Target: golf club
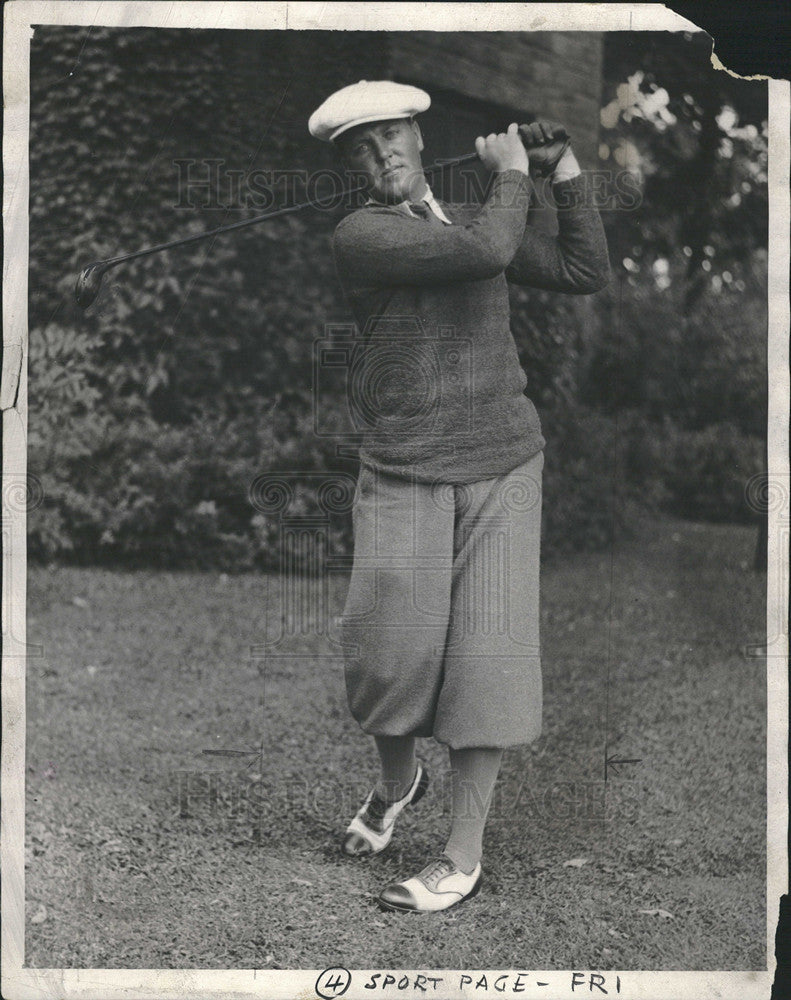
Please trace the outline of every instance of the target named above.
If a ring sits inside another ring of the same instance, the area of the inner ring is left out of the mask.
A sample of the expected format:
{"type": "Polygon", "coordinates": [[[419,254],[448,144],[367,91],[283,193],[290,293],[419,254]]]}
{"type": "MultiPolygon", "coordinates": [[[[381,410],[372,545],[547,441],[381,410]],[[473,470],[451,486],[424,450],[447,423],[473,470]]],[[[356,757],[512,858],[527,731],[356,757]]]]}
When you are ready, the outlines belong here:
{"type": "MultiPolygon", "coordinates": [[[[75,285],[75,298],[81,308],[86,309],[94,302],[100,290],[104,275],[111,269],[124,262],[210,238],[313,207],[324,207],[327,203],[326,199],[316,198],[281,208],[265,214],[129,253],[91,263],[80,272],[75,285]]],[[[434,173],[480,159],[476,151],[445,160],[440,160],[426,168],[424,173],[434,173]]],[[[558,156],[554,158],[556,162],[568,146],[570,141],[565,130],[561,128],[555,131],[553,141],[567,139],[558,156]]],[[[364,184],[341,191],[339,196],[344,198],[363,191],[368,186],[364,184]]]]}
{"type": "MultiPolygon", "coordinates": [[[[315,198],[248,219],[129,253],[91,263],[80,272],[75,287],[75,296],[77,303],[85,310],[96,300],[105,274],[111,269],[124,262],[192,243],[257,224],[285,215],[313,207],[324,207],[327,203],[327,199],[315,198]]],[[[445,161],[441,161],[427,168],[425,172],[434,172],[477,159],[477,153],[470,153],[445,161]]],[[[363,191],[367,185],[359,185],[339,192],[339,197],[344,198],[363,191]]]]}

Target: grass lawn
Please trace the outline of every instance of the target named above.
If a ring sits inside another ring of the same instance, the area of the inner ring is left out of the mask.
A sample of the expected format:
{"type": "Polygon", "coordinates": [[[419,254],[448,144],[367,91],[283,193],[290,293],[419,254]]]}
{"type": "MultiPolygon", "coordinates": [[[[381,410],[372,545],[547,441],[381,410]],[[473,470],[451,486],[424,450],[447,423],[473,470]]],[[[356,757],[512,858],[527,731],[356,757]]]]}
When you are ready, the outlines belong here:
{"type": "MultiPolygon", "coordinates": [[[[374,900],[384,882],[417,872],[443,845],[450,817],[446,751],[429,739],[419,743],[433,780],[424,801],[403,816],[388,851],[371,861],[348,861],[338,853],[338,839],[377,774],[373,746],[348,715],[341,663],[313,626],[282,648],[295,656],[250,654],[280,632],[281,618],[278,577],[33,568],[29,575],[29,642],[43,645],[43,656],[29,660],[27,690],[26,964],[32,967],[181,968],[444,968],[726,970],[765,968],[765,663],[744,650],[763,639],[766,577],[751,571],[754,529],[649,521],[638,539],[620,544],[612,555],[578,555],[545,567],[543,581],[544,732],[536,745],[508,749],[486,831],[484,888],[476,899],[444,914],[429,917],[382,913],[374,900]],[[249,758],[205,754],[203,750],[258,748],[249,758]],[[609,754],[641,761],[604,771],[605,746],[609,754]]],[[[346,582],[331,580],[330,614],[340,613],[346,582]]]]}

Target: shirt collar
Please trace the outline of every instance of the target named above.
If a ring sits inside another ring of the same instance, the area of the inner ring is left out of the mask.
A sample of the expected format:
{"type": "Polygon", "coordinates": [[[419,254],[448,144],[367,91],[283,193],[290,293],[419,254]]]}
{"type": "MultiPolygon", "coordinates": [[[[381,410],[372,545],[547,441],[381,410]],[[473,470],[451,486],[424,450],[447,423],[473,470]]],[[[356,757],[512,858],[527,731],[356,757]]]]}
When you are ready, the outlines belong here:
{"type": "Polygon", "coordinates": [[[453,223],[449,220],[431,191],[431,189],[427,187],[427,191],[422,200],[426,201],[429,207],[432,211],[440,220],[449,225],[453,223]]]}
{"type": "MultiPolygon", "coordinates": [[[[425,194],[420,200],[425,202],[436,217],[449,226],[453,223],[447,217],[428,186],[425,194]]],[[[406,200],[394,206],[392,206],[415,218],[416,217],[414,212],[409,208],[409,202],[406,200]]],[[[366,203],[366,206],[382,204],[370,197],[366,203]]]]}

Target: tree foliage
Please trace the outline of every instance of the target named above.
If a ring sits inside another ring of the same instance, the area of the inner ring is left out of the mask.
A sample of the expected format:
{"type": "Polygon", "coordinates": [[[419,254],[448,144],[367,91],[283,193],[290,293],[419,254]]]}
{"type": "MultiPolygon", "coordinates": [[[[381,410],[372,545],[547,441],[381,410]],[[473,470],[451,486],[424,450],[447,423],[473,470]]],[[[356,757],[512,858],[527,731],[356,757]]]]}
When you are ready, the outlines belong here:
{"type": "Polygon", "coordinates": [[[618,33],[607,35],[601,159],[616,170],[630,170],[639,182],[641,196],[636,209],[604,215],[616,281],[599,303],[601,327],[580,385],[583,401],[614,416],[639,413],[647,428],[638,436],[645,448],[652,438],[668,442],[654,471],[662,480],[660,492],[673,509],[693,516],[742,519],[750,514],[743,499],[746,480],[761,471],[767,419],[767,182],[767,84],[736,79],[710,65],[711,40],[702,34],[618,33]],[[718,475],[701,473],[717,465],[718,475]]]}
{"type": "MultiPolygon", "coordinates": [[[[330,440],[313,434],[314,405],[325,424],[339,423],[344,400],[313,395],[314,346],[330,325],[351,320],[335,275],[328,241],[344,206],[286,216],[227,236],[138,259],[108,273],[99,301],[85,314],[73,302],[74,281],[89,262],[251,217],[311,192],[309,170],[339,171],[334,152],[307,135],[306,119],[320,98],[351,80],[382,75],[384,37],[377,33],[204,31],[37,26],[31,45],[30,218],[30,470],[42,480],[46,502],[30,515],[30,555],[84,562],[253,568],[277,563],[277,525],[249,503],[249,485],[267,469],[305,473],[299,508],[308,513],[316,507],[315,471],[354,470],[330,440]]],[[[752,456],[765,424],[765,187],[765,88],[714,74],[694,37],[606,36],[605,165],[622,167],[637,155],[642,197],[638,210],[604,213],[617,281],[584,310],[564,296],[513,289],[513,332],[556,460],[547,471],[546,552],[604,543],[623,519],[612,503],[612,455],[617,457],[618,494],[632,503],[647,499],[699,516],[743,516],[731,479],[703,500],[691,500],[710,487],[684,481],[685,447],[721,470],[732,456],[718,453],[724,446],[752,456]],[[675,442],[650,469],[642,458],[669,434],[675,442]]],[[[331,531],[338,549],[349,546],[350,524],[341,518],[331,531]]],[[[733,466],[746,476],[752,457],[733,466]]]]}

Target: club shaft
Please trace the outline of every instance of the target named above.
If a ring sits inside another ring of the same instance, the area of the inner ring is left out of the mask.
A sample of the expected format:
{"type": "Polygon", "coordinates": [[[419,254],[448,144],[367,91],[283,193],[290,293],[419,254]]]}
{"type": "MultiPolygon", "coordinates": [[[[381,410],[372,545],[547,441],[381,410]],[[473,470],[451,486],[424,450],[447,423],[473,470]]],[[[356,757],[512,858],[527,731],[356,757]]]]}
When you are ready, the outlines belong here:
{"type": "MultiPolygon", "coordinates": [[[[315,198],[241,221],[225,225],[190,236],[170,241],[116,257],[94,262],[90,267],[101,265],[111,266],[126,261],[136,259],[173,248],[186,245],[258,224],[262,222],[309,208],[324,207],[329,203],[330,199],[315,198]]],[[[450,159],[436,162],[425,169],[425,173],[433,173],[479,159],[477,153],[469,153],[450,159]]],[[[344,198],[365,191],[365,185],[344,189],[337,197],[344,198]]]]}

